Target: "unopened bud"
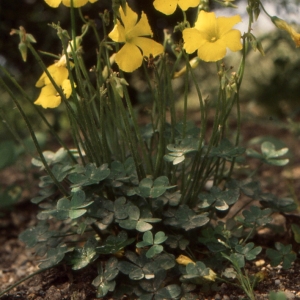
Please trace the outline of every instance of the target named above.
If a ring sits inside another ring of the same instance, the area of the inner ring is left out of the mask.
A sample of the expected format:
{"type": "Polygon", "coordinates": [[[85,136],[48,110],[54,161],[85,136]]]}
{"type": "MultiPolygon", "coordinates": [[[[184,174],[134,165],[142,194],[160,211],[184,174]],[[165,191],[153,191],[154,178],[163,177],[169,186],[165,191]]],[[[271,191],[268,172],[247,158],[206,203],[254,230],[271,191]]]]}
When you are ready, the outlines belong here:
{"type": "Polygon", "coordinates": [[[27,60],[27,47],[26,43],[22,42],[20,42],[18,46],[20,52],[23,60],[25,63],[27,60]]]}

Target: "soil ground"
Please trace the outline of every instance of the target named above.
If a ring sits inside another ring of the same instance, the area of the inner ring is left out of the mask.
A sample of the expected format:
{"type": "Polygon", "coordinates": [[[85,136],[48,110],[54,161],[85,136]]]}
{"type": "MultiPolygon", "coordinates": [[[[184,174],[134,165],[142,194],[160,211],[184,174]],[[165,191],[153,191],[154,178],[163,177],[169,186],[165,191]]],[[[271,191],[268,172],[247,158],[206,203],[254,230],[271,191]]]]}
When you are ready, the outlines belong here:
{"type": "MultiPolygon", "coordinates": [[[[17,166],[4,169],[0,174],[1,185],[5,187],[13,183],[24,187],[24,183],[28,183],[24,189],[21,201],[10,211],[6,212],[0,219],[0,292],[16,282],[38,270],[37,263],[30,250],[25,247],[23,243],[18,240],[18,235],[27,228],[34,225],[36,221],[37,207],[28,201],[37,193],[38,175],[37,170],[28,172],[17,166]]],[[[88,268],[75,272],[62,265],[34,276],[7,293],[0,298],[2,300],[24,299],[37,300],[45,299],[56,300],[95,299],[95,289],[90,282],[98,275],[94,268],[88,268]]],[[[268,135],[276,137],[283,141],[290,148],[292,155],[290,164],[283,168],[264,166],[258,174],[263,190],[282,197],[287,196],[293,196],[296,201],[300,201],[300,164],[299,137],[281,125],[286,123],[280,123],[267,119],[260,119],[254,120],[249,118],[244,124],[242,129],[243,139],[247,141],[259,135],[268,135]]],[[[268,299],[269,291],[283,291],[288,299],[300,299],[300,262],[298,258],[290,270],[284,270],[280,267],[272,268],[269,264],[268,259],[262,256],[258,260],[248,263],[247,269],[253,274],[261,271],[264,279],[255,287],[256,299],[268,299]]],[[[263,232],[255,237],[255,243],[264,246],[268,244],[272,245],[276,241],[281,241],[285,243],[294,243],[294,251],[298,252],[300,248],[293,240],[290,228],[290,223],[296,223],[300,225],[300,214],[296,211],[291,214],[278,215],[277,221],[283,224],[287,229],[283,236],[275,236],[270,233],[263,232]]],[[[205,294],[198,290],[198,299],[233,299],[247,299],[243,291],[231,285],[220,284],[218,291],[205,294]]],[[[253,162],[250,167],[255,168],[257,164],[253,162]]]]}

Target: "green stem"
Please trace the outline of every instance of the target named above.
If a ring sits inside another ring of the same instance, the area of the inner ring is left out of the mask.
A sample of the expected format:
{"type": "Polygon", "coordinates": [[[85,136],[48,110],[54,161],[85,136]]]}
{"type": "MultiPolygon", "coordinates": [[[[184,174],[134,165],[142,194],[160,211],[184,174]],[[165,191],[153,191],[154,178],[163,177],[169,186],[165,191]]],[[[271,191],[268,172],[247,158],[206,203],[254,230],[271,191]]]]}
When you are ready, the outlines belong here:
{"type": "Polygon", "coordinates": [[[2,78],[0,78],[0,82],[1,82],[4,88],[9,94],[17,107],[23,118],[27,126],[31,136],[39,155],[44,166],[46,171],[51,178],[55,184],[59,189],[63,195],[67,198],[68,193],[65,189],[56,178],[52,172],[47,162],[39,145],[38,141],[36,137],[33,129],[26,115],[18,101],[14,95],[14,94],[4,82],[2,78]]]}
{"type": "Polygon", "coordinates": [[[31,274],[20,280],[8,288],[4,290],[1,292],[0,293],[0,297],[4,295],[4,294],[8,292],[22,283],[38,274],[42,273],[54,267],[48,267],[50,268],[41,269],[31,274]]]}

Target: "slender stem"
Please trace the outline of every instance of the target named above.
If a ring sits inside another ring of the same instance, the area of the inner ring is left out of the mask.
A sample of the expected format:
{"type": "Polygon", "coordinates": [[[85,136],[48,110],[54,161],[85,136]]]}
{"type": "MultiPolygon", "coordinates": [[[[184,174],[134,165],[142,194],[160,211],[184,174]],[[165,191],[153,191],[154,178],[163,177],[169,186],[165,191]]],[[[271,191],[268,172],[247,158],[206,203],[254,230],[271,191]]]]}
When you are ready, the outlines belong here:
{"type": "Polygon", "coordinates": [[[38,270],[35,272],[31,274],[20,280],[6,289],[1,292],[0,293],[0,297],[4,295],[4,294],[8,292],[22,283],[38,274],[42,273],[52,268],[53,268],[53,266],[48,268],[38,270]]]}
{"type": "Polygon", "coordinates": [[[46,171],[51,178],[55,184],[59,189],[63,195],[67,198],[68,193],[63,186],[56,178],[52,172],[44,156],[37,139],[33,129],[28,118],[27,117],[21,106],[16,98],[14,94],[10,89],[5,83],[1,77],[0,78],[0,82],[4,88],[9,94],[17,107],[23,118],[26,124],[34,143],[42,162],[44,166],[46,171]]]}

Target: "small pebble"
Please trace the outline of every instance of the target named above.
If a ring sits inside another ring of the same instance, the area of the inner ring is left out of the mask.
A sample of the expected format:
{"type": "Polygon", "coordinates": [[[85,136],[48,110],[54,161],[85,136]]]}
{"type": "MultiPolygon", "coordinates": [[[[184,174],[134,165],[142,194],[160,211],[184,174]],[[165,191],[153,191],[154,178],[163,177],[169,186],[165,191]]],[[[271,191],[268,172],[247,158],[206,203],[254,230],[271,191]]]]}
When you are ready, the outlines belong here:
{"type": "Polygon", "coordinates": [[[216,294],[214,298],[216,300],[221,300],[223,298],[218,294],[216,294]]]}
{"type": "Polygon", "coordinates": [[[222,299],[223,300],[230,300],[230,297],[226,295],[224,295],[222,299]]]}
{"type": "Polygon", "coordinates": [[[255,264],[258,268],[259,267],[265,264],[265,260],[261,259],[257,261],[256,260],[255,264]]]}
{"type": "Polygon", "coordinates": [[[275,285],[279,285],[280,283],[280,279],[276,279],[275,281],[275,285]]]}

